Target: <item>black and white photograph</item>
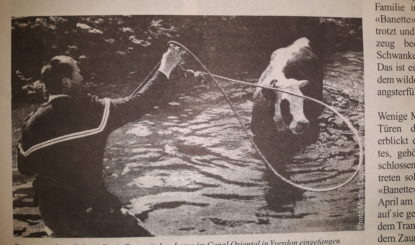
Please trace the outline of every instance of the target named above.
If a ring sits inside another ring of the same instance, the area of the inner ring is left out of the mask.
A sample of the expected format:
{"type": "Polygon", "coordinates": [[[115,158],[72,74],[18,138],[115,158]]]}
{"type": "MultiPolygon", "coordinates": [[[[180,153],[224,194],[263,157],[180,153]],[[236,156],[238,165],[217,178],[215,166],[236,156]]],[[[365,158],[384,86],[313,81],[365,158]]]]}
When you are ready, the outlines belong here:
{"type": "Polygon", "coordinates": [[[362,18],[282,16],[174,15],[92,15],[88,16],[16,16],[11,19],[12,50],[11,71],[12,126],[13,232],[15,237],[87,238],[216,235],[350,231],[363,230],[365,225],[364,203],[365,199],[364,158],[364,99],[362,18]]]}

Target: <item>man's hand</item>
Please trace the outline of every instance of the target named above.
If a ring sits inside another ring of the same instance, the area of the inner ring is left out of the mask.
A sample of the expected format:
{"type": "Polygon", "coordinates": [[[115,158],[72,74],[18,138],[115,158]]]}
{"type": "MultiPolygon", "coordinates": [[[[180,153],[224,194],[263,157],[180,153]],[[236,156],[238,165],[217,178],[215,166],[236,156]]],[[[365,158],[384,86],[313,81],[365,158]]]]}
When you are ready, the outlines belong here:
{"type": "Polygon", "coordinates": [[[184,51],[181,50],[180,47],[172,44],[170,44],[168,50],[163,54],[160,65],[159,70],[159,71],[163,73],[169,78],[170,76],[171,71],[181,62],[184,51]]]}

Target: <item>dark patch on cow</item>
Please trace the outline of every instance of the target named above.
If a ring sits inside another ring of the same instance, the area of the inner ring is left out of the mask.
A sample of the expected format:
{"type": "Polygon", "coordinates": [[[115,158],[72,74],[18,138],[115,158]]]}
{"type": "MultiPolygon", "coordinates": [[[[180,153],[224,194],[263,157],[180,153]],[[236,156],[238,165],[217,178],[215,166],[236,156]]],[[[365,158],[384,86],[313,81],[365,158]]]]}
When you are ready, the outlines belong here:
{"type": "MultiPolygon", "coordinates": [[[[322,101],[323,95],[323,74],[322,63],[318,56],[316,56],[310,46],[308,47],[304,47],[289,60],[287,61],[286,66],[283,71],[287,78],[292,78],[298,80],[308,80],[311,82],[302,88],[301,87],[301,92],[305,95],[322,101]]],[[[315,103],[308,103],[304,103],[304,112],[306,116],[312,123],[316,121],[317,117],[321,114],[322,106],[315,103]]]]}

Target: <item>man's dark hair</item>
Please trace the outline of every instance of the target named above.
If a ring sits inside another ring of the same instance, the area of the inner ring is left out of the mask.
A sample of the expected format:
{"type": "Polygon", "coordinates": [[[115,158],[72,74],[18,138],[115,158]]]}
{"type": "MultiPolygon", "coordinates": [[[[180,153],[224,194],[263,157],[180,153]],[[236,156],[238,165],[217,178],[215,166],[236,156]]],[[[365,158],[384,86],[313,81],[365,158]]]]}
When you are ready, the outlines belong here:
{"type": "Polygon", "coordinates": [[[67,56],[54,56],[49,62],[49,63],[44,66],[41,71],[41,79],[45,85],[49,94],[57,94],[62,92],[62,79],[65,77],[72,79],[73,67],[69,62],[71,58],[67,56]]]}

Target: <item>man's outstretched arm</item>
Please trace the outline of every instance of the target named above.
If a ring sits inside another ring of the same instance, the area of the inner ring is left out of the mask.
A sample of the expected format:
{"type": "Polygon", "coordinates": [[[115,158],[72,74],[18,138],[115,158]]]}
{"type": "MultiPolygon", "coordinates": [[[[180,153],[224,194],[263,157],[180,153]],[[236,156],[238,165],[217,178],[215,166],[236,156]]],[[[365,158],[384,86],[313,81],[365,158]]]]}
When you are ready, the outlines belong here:
{"type": "Polygon", "coordinates": [[[136,120],[153,109],[154,106],[158,105],[166,89],[170,84],[169,78],[172,71],[181,60],[181,52],[178,47],[171,46],[163,55],[160,64],[160,66],[153,76],[138,92],[133,95],[117,99],[111,99],[110,104],[110,112],[107,125],[107,130],[113,130],[129,122],[136,120]]]}

